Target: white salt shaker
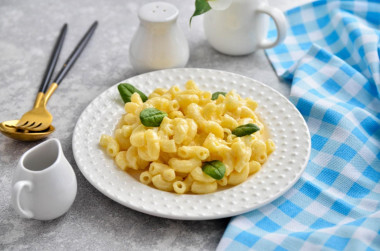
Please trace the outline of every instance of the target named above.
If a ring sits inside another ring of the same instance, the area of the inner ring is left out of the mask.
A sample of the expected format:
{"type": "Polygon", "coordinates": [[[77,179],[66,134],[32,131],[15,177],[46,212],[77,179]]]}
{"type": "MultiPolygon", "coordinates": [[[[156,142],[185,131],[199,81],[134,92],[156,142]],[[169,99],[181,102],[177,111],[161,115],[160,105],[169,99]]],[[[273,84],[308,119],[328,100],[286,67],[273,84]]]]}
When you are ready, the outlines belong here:
{"type": "Polygon", "coordinates": [[[144,5],[139,9],[138,16],[140,20],[140,25],[131,42],[129,54],[130,54],[130,61],[136,71],[140,73],[159,69],[183,67],[185,66],[189,58],[189,47],[185,36],[177,24],[177,19],[179,12],[177,8],[171,4],[163,2],[153,2],[144,5]]]}

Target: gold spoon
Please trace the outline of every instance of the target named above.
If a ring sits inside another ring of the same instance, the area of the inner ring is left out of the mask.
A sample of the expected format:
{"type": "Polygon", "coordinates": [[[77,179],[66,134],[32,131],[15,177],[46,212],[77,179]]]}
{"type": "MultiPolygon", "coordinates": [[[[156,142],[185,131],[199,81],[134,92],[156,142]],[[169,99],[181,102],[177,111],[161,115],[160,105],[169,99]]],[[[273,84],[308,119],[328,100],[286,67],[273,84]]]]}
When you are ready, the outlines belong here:
{"type": "MultiPolygon", "coordinates": [[[[54,82],[47,91],[46,91],[56,64],[63,42],[67,29],[67,25],[65,24],[62,29],[55,46],[42,82],[39,93],[38,92],[34,106],[38,108],[41,102],[45,106],[48,99],[71,68],[91,38],[99,22],[95,21],[75,48],[59,72],[54,82]]],[[[27,124],[23,123],[20,127],[20,120],[11,120],[0,123],[0,132],[6,136],[17,140],[26,141],[35,141],[46,137],[50,134],[55,131],[55,127],[50,124],[43,130],[35,130],[36,124],[38,128],[42,124],[34,123],[27,124]],[[29,129],[33,129],[35,131],[27,130],[29,129]]]]}
{"type": "Polygon", "coordinates": [[[33,132],[16,129],[18,128],[16,126],[19,121],[20,120],[11,120],[9,121],[5,121],[1,123],[0,124],[0,132],[4,135],[11,138],[22,141],[36,141],[44,138],[55,131],[55,127],[51,125],[50,124],[49,128],[43,131],[37,132],[33,132]]]}
{"type": "MultiPolygon", "coordinates": [[[[40,131],[33,132],[29,130],[22,128],[17,128],[20,120],[10,120],[0,123],[0,132],[4,135],[11,138],[18,140],[25,141],[34,141],[39,140],[46,137],[50,134],[56,130],[51,124],[44,129],[40,131]]],[[[44,102],[45,97],[45,93],[49,84],[61,51],[66,33],[67,33],[67,24],[64,24],[62,28],[59,36],[56,42],[54,47],[42,80],[39,91],[35,100],[34,105],[35,108],[39,106],[41,102],[44,102]]],[[[53,93],[55,89],[53,89],[49,96],[53,93]]]]}

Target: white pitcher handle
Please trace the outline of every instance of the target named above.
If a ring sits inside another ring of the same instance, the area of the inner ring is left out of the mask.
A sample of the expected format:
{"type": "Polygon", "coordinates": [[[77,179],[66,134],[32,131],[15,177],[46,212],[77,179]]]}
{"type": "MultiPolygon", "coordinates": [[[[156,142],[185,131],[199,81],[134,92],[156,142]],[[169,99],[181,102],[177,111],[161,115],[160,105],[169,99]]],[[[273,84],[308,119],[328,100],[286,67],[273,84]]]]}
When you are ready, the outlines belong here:
{"type": "Polygon", "coordinates": [[[21,207],[20,198],[21,193],[24,188],[26,188],[30,191],[32,190],[33,186],[33,184],[29,181],[21,180],[23,181],[19,181],[13,186],[12,197],[12,204],[15,210],[22,216],[26,218],[31,218],[35,215],[30,210],[24,209],[21,207]]]}
{"type": "Polygon", "coordinates": [[[287,21],[285,16],[281,10],[280,9],[271,7],[266,4],[263,4],[258,7],[257,12],[269,15],[274,21],[277,31],[277,38],[273,41],[266,39],[260,42],[259,47],[263,49],[265,49],[273,47],[280,43],[285,39],[287,30],[287,21]]]}

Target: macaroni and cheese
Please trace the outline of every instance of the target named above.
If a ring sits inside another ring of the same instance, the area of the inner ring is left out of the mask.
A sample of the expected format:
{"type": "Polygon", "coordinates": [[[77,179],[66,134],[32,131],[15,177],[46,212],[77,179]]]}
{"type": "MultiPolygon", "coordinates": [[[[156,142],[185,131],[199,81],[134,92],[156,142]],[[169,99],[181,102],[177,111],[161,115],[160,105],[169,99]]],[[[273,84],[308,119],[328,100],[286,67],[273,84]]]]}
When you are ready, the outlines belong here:
{"type": "Polygon", "coordinates": [[[153,186],[158,189],[179,194],[190,193],[202,194],[215,192],[220,187],[239,184],[246,180],[249,176],[259,171],[261,167],[275,148],[274,142],[265,135],[265,129],[255,112],[258,104],[250,98],[243,98],[234,91],[226,93],[217,93],[213,95],[209,92],[200,90],[194,82],[191,80],[186,83],[184,91],[175,85],[168,90],[161,88],[155,89],[144,103],[138,91],[132,94],[125,105],[125,110],[120,127],[115,130],[114,137],[107,135],[101,135],[100,145],[105,148],[107,154],[115,160],[117,166],[122,170],[134,169],[141,172],[139,178],[141,183],[153,186]],[[223,163],[218,166],[225,169],[218,178],[206,172],[202,167],[210,161],[216,161],[223,163]],[[158,125],[154,127],[144,126],[141,121],[141,112],[149,108],[160,110],[152,115],[152,121],[158,125]],[[248,128],[255,132],[245,135],[240,133],[248,128]],[[239,130],[239,134],[235,132],[239,130]]]}

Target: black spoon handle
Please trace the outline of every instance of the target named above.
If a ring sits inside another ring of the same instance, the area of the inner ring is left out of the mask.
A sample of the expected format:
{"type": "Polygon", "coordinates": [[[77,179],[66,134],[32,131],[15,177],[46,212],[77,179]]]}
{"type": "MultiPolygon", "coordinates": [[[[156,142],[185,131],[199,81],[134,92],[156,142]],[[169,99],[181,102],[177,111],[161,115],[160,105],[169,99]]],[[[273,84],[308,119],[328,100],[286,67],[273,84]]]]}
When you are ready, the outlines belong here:
{"type": "Polygon", "coordinates": [[[69,57],[62,67],[54,81],[54,83],[60,84],[60,83],[69,71],[84,49],[92,36],[99,22],[95,21],[75,48],[74,50],[69,57]]]}

